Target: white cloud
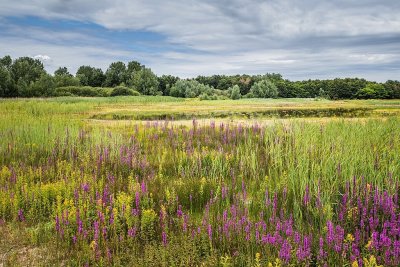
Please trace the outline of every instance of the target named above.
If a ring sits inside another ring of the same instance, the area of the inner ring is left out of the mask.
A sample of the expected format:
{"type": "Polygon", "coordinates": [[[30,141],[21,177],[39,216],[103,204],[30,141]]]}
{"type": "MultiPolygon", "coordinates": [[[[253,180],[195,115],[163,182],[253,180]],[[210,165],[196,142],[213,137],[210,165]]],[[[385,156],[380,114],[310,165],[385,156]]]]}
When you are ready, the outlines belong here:
{"type": "Polygon", "coordinates": [[[40,55],[36,55],[32,58],[37,59],[38,59],[45,62],[48,61],[52,60],[50,59],[52,58],[47,55],[42,55],[38,54],[40,55]]]}
{"type": "Polygon", "coordinates": [[[111,2],[104,0],[88,0],[84,1],[72,0],[22,0],[18,1],[0,0],[0,18],[10,16],[35,16],[51,19],[65,19],[98,24],[112,31],[141,30],[159,33],[166,37],[165,45],[173,45],[183,48],[184,52],[173,51],[140,53],[132,49],[110,46],[105,39],[93,36],[85,32],[56,31],[32,26],[29,30],[16,27],[8,30],[9,37],[1,37],[0,50],[4,53],[10,53],[14,56],[29,53],[51,56],[48,68],[66,64],[74,69],[81,64],[97,65],[104,68],[112,61],[119,59],[135,59],[143,62],[159,73],[170,73],[182,76],[192,76],[200,74],[225,73],[252,73],[281,72],[288,77],[298,79],[320,77],[351,76],[356,75],[379,80],[400,77],[400,0],[337,0],[333,1],[309,0],[304,1],[288,0],[275,1],[247,0],[207,0],[203,1],[187,0],[154,1],[138,0],[116,0],[111,2]]]}

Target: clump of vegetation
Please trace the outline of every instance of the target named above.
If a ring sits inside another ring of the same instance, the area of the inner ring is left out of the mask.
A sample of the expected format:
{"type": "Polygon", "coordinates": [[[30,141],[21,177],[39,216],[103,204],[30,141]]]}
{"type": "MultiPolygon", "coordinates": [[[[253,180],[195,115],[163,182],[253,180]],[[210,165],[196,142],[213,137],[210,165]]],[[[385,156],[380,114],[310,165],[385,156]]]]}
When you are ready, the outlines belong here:
{"type": "Polygon", "coordinates": [[[54,92],[52,92],[52,96],[74,96],[93,97],[102,97],[109,96],[111,91],[114,89],[110,88],[98,87],[84,86],[67,86],[63,87],[59,87],[55,89],[54,88],[54,92]]]}
{"type": "Polygon", "coordinates": [[[61,67],[55,71],[53,75],[48,74],[40,60],[27,57],[18,58],[14,60],[9,56],[4,56],[0,61],[0,97],[44,97],[53,96],[55,88],[72,86],[113,88],[122,85],[133,88],[143,95],[160,95],[186,98],[217,99],[239,99],[240,95],[246,98],[306,98],[349,99],[359,98],[400,99],[400,81],[389,80],[384,83],[374,83],[360,78],[338,78],[330,80],[315,80],[291,81],[283,78],[280,74],[270,73],[263,75],[223,75],[199,76],[195,78],[182,80],[178,77],[170,75],[163,75],[159,77],[148,68],[136,61],[131,61],[126,64],[120,61],[112,62],[104,73],[100,68],[84,65],[79,67],[75,75],[70,74],[66,67],[61,67]],[[320,95],[323,90],[324,96],[320,95]]]}
{"type": "Polygon", "coordinates": [[[266,79],[267,80],[262,80],[256,83],[251,87],[250,91],[251,97],[262,98],[276,98],[278,95],[278,90],[275,84],[271,81],[266,79]]]}
{"type": "Polygon", "coordinates": [[[123,86],[117,86],[111,91],[110,96],[139,96],[140,94],[140,93],[130,88],[123,86]]]}

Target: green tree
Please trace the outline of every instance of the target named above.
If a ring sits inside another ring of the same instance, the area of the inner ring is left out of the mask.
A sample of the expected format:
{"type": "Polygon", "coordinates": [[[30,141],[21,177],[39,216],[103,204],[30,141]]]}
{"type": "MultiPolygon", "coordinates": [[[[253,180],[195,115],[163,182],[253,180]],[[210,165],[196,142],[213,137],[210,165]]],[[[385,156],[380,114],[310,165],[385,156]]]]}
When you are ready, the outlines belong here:
{"type": "Polygon", "coordinates": [[[179,79],[180,78],[170,75],[163,75],[160,77],[158,77],[159,85],[159,91],[163,92],[163,95],[170,95],[170,91],[171,87],[175,85],[175,84],[179,79]]]}
{"type": "Polygon", "coordinates": [[[170,90],[170,95],[176,97],[181,97],[192,98],[197,97],[204,93],[204,94],[211,95],[214,93],[214,88],[210,87],[210,86],[199,83],[197,80],[180,80],[175,83],[175,84],[170,90]]]}
{"type": "Polygon", "coordinates": [[[68,69],[65,67],[59,67],[54,73],[54,78],[55,86],[57,87],[74,86],[78,86],[80,83],[78,78],[73,77],[73,75],[69,73],[68,69]]]}
{"type": "Polygon", "coordinates": [[[0,97],[11,97],[16,96],[16,93],[14,91],[14,85],[10,72],[5,66],[1,65],[0,66],[0,97]]]}
{"type": "Polygon", "coordinates": [[[8,55],[4,56],[4,57],[0,59],[0,65],[4,66],[5,68],[10,69],[10,68],[12,64],[12,58],[8,55]]]}
{"type": "Polygon", "coordinates": [[[41,76],[38,80],[30,84],[29,88],[29,92],[27,96],[32,97],[48,96],[52,96],[54,94],[54,90],[56,87],[56,83],[54,79],[51,75],[45,73],[41,75],[41,76]]]}
{"type": "Polygon", "coordinates": [[[106,78],[104,84],[109,87],[113,87],[123,84],[121,83],[126,83],[127,79],[127,71],[126,67],[124,63],[120,61],[116,62],[111,63],[105,74],[106,78]]]}
{"type": "Polygon", "coordinates": [[[384,85],[376,83],[368,83],[367,86],[359,90],[358,89],[357,96],[358,98],[365,99],[379,99],[386,98],[388,97],[388,93],[384,85]]]}
{"type": "Polygon", "coordinates": [[[17,95],[22,97],[30,95],[29,89],[29,85],[34,82],[38,80],[41,76],[46,73],[44,69],[43,63],[39,60],[28,57],[22,57],[15,60],[10,67],[11,76],[14,81],[17,85],[17,95]]]}
{"type": "Polygon", "coordinates": [[[134,87],[139,92],[144,95],[157,95],[162,94],[162,92],[158,90],[159,83],[156,75],[152,72],[150,68],[146,68],[144,67],[139,70],[140,71],[135,72],[131,78],[130,82],[134,87]]]}
{"type": "Polygon", "coordinates": [[[105,76],[103,72],[100,68],[96,68],[89,66],[80,66],[76,74],[76,78],[80,81],[79,82],[82,86],[86,86],[99,87],[103,85],[105,78],[105,76]]]}
{"type": "Polygon", "coordinates": [[[388,94],[388,98],[396,99],[400,99],[400,81],[397,81],[389,80],[385,82],[384,86],[388,94]]]}
{"type": "Polygon", "coordinates": [[[241,98],[240,87],[238,85],[234,85],[231,89],[231,91],[230,98],[236,100],[236,99],[240,99],[241,98]]]}
{"type": "Polygon", "coordinates": [[[251,86],[250,92],[254,97],[261,98],[276,98],[278,95],[278,90],[274,83],[269,80],[265,79],[255,83],[252,87],[251,86]]]}

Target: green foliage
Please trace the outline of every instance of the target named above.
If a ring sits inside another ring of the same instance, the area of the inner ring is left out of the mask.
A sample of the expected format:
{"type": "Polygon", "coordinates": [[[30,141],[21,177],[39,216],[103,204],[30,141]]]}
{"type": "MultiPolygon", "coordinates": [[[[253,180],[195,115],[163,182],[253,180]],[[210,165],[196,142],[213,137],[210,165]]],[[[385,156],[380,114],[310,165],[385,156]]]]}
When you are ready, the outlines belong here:
{"type": "Polygon", "coordinates": [[[51,95],[54,96],[75,96],[94,97],[102,97],[109,96],[109,92],[112,90],[109,88],[100,87],[80,86],[67,86],[65,87],[59,87],[55,89],[53,94],[51,95]]]}
{"type": "Polygon", "coordinates": [[[155,235],[155,232],[157,216],[154,210],[152,209],[145,209],[142,214],[141,221],[141,236],[143,241],[147,243],[154,239],[155,235]]]}
{"type": "Polygon", "coordinates": [[[5,97],[14,96],[14,91],[13,93],[14,85],[14,84],[9,70],[4,65],[0,65],[0,97],[5,97]]]}
{"type": "Polygon", "coordinates": [[[240,87],[237,85],[236,85],[232,87],[231,90],[230,98],[234,100],[240,99],[241,97],[240,91],[240,87]]]}
{"type": "Polygon", "coordinates": [[[75,76],[79,79],[80,85],[85,86],[99,87],[103,85],[105,78],[105,76],[100,68],[96,68],[89,66],[81,66],[78,70],[75,76]]]}
{"type": "Polygon", "coordinates": [[[180,78],[170,75],[163,75],[160,77],[158,77],[159,85],[159,92],[160,90],[163,94],[164,95],[170,95],[170,88],[174,86],[175,84],[179,79],[180,78]]]}
{"type": "Polygon", "coordinates": [[[105,78],[104,85],[108,87],[113,87],[123,84],[121,83],[126,83],[127,79],[127,76],[126,67],[124,63],[120,61],[116,62],[111,63],[105,74],[105,78]]]}
{"type": "Polygon", "coordinates": [[[359,90],[358,89],[357,96],[358,98],[365,99],[377,99],[388,98],[389,95],[384,85],[380,84],[372,83],[368,83],[367,86],[359,90]]]}
{"type": "Polygon", "coordinates": [[[127,87],[122,86],[118,86],[114,88],[111,93],[110,96],[139,96],[140,94],[140,93],[134,90],[127,87]]]}
{"type": "Polygon", "coordinates": [[[36,82],[45,72],[43,64],[40,60],[27,57],[22,57],[15,60],[10,67],[11,76],[13,80],[17,83],[17,96],[34,96],[34,94],[30,91],[29,87],[32,82],[36,82]]]}
{"type": "Polygon", "coordinates": [[[278,95],[278,90],[274,83],[271,81],[266,79],[255,83],[251,88],[250,91],[254,97],[263,98],[276,98],[278,95]]]}
{"type": "Polygon", "coordinates": [[[25,94],[25,96],[33,96],[37,97],[44,96],[51,96],[55,93],[53,92],[56,87],[55,77],[54,79],[51,75],[46,74],[42,74],[41,77],[30,85],[30,89],[28,94],[25,94]]]}
{"type": "Polygon", "coordinates": [[[200,96],[201,94],[212,95],[214,92],[214,88],[211,87],[206,85],[202,84],[195,80],[180,80],[175,83],[175,84],[170,90],[170,95],[175,97],[179,97],[194,98],[200,96]]]}
{"type": "MultiPolygon", "coordinates": [[[[199,76],[194,79],[189,79],[178,82],[180,78],[169,75],[158,77],[148,68],[136,61],[126,63],[119,61],[110,64],[105,74],[101,69],[89,66],[80,66],[75,76],[71,75],[66,67],[60,67],[54,72],[53,79],[56,87],[80,86],[101,87],[113,87],[121,85],[132,87],[144,95],[160,95],[190,98],[198,97],[203,100],[208,99],[232,99],[241,96],[247,98],[306,98],[347,99],[361,98],[400,99],[400,82],[391,80],[381,84],[386,89],[372,87],[368,84],[374,84],[363,79],[355,78],[338,78],[331,80],[315,80],[291,81],[283,78],[280,74],[270,73],[263,75],[223,75],[199,76]],[[240,95],[236,94],[239,87],[240,95]]],[[[43,78],[40,82],[36,83],[46,72],[43,65],[39,60],[27,57],[22,57],[13,61],[10,56],[4,56],[0,61],[0,97],[32,97],[47,96],[54,88],[49,78],[43,78]],[[49,85],[47,90],[42,89],[45,82],[49,85]]]]}
{"type": "Polygon", "coordinates": [[[144,95],[160,95],[163,93],[162,92],[158,90],[159,83],[156,75],[152,72],[150,68],[146,68],[144,67],[139,70],[140,71],[135,72],[131,78],[130,82],[136,90],[140,93],[144,95]]]}

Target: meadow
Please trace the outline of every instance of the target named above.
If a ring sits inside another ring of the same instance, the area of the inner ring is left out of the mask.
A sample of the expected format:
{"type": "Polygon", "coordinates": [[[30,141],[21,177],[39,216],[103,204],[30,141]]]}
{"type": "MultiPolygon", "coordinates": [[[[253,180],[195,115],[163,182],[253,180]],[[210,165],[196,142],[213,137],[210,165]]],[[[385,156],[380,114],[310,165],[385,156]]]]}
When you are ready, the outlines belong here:
{"type": "Polygon", "coordinates": [[[14,99],[0,100],[0,266],[353,266],[399,266],[400,262],[400,152],[400,100],[349,100],[333,101],[317,99],[253,99],[208,101],[158,96],[130,97],[98,98],[66,97],[43,99],[14,99]]]}

